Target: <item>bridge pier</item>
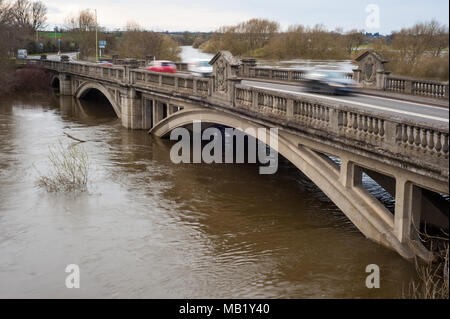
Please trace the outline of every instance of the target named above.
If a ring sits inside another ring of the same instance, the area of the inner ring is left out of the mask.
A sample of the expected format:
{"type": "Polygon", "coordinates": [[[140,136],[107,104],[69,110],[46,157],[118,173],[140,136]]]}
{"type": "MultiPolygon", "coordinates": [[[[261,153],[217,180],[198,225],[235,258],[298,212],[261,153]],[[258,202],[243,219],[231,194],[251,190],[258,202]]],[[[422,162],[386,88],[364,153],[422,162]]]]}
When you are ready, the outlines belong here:
{"type": "Polygon", "coordinates": [[[59,76],[60,86],[59,91],[60,89],[60,94],[63,95],[68,96],[73,95],[72,88],[72,82],[71,78],[68,74],[64,73],[60,73],[59,76]]]}
{"type": "MultiPolygon", "coordinates": [[[[193,121],[202,120],[206,127],[215,124],[241,129],[279,128],[279,152],[296,166],[330,198],[365,236],[396,251],[405,258],[411,259],[416,256],[429,261],[431,255],[420,242],[418,230],[423,222],[448,229],[448,203],[441,194],[448,194],[448,176],[449,136],[448,125],[406,118],[394,117],[388,114],[325,101],[320,98],[299,95],[240,84],[239,71],[244,75],[267,78],[280,77],[286,80],[300,79],[302,74],[289,71],[257,69],[251,60],[240,69],[240,63],[228,52],[220,52],[211,61],[214,72],[210,78],[198,78],[183,74],[164,74],[126,67],[105,67],[89,64],[40,61],[42,65],[51,70],[60,80],[61,95],[73,95],[80,99],[91,90],[98,90],[108,99],[124,127],[131,129],[152,129],[151,133],[157,136],[165,136],[176,127],[192,128],[193,121]],[[366,174],[395,198],[395,208],[385,205],[374,196],[363,182],[366,174]],[[334,161],[331,157],[340,159],[340,165],[334,161]]],[[[377,83],[388,83],[387,73],[375,64],[376,56],[365,54],[363,71],[358,71],[360,80],[375,88],[377,83]]],[[[449,91],[443,85],[436,88],[449,91]]]]}
{"type": "Polygon", "coordinates": [[[134,129],[144,129],[148,122],[147,115],[147,108],[143,107],[142,103],[142,99],[138,97],[136,91],[133,89],[124,89],[120,91],[120,101],[121,115],[122,125],[127,128],[134,129]]]}

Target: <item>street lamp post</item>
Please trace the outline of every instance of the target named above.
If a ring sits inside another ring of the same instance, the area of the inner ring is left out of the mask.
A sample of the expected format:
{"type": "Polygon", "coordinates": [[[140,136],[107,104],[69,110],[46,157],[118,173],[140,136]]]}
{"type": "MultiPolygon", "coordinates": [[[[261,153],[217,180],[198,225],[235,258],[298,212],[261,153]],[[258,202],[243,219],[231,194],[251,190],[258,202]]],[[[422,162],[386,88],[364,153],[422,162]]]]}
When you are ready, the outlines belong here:
{"type": "Polygon", "coordinates": [[[95,14],[96,30],[96,62],[98,62],[98,26],[97,13],[97,9],[95,9],[95,14]]]}
{"type": "Polygon", "coordinates": [[[97,13],[97,9],[90,8],[87,10],[94,10],[95,12],[95,42],[96,42],[95,46],[96,58],[96,62],[98,62],[98,26],[97,13]]]}

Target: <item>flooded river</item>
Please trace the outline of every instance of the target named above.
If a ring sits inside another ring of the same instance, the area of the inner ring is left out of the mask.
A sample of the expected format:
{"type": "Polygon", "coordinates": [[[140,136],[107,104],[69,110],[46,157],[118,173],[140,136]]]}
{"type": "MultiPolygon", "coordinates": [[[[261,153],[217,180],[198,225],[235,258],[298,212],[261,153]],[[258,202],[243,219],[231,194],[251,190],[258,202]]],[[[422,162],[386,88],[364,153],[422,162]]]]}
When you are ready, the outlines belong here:
{"type": "Polygon", "coordinates": [[[400,297],[414,275],[413,266],[395,253],[366,239],[333,203],[299,171],[282,158],[276,175],[258,175],[258,164],[188,164],[176,165],[168,158],[172,141],[152,137],[145,131],[131,131],[123,127],[106,101],[78,101],[71,98],[49,94],[40,96],[19,96],[0,100],[0,297],[115,298],[359,298],[400,297]],[[90,164],[89,192],[85,193],[49,193],[36,187],[37,178],[49,170],[49,147],[60,142],[67,148],[75,142],[65,136],[64,132],[89,142],[78,144],[88,152],[90,164]],[[367,289],[365,267],[370,264],[378,264],[381,270],[381,289],[367,289]],[[80,289],[66,289],[65,284],[65,267],[76,263],[80,268],[80,289]]]}
{"type": "MultiPolygon", "coordinates": [[[[333,70],[341,72],[351,72],[356,66],[349,60],[318,60],[296,59],[291,60],[281,61],[273,61],[257,60],[258,66],[271,67],[288,68],[304,70],[320,69],[325,70],[333,70]]],[[[189,62],[195,59],[199,59],[210,60],[215,55],[202,52],[201,51],[190,46],[181,46],[181,51],[180,55],[181,61],[185,62],[189,62]]]]}

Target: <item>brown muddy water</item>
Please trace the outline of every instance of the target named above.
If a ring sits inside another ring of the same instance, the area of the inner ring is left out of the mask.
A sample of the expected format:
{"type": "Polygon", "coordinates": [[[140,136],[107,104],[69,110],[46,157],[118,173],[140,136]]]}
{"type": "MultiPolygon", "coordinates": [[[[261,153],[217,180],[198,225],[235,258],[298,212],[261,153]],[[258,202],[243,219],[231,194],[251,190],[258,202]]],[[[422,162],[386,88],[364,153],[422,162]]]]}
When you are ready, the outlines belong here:
{"type": "Polygon", "coordinates": [[[169,157],[171,141],[152,137],[145,131],[133,131],[122,128],[111,107],[100,101],[80,101],[50,94],[41,96],[20,96],[0,100],[0,297],[49,298],[372,298],[400,298],[415,274],[413,266],[395,253],[366,239],[328,198],[291,164],[282,158],[276,175],[259,175],[257,164],[180,164],[173,164],[169,157]],[[35,186],[40,173],[49,171],[49,147],[60,141],[69,148],[74,142],[62,132],[90,141],[82,144],[88,154],[91,166],[89,192],[80,194],[68,193],[49,193],[35,186]],[[370,264],[380,265],[381,289],[367,289],[365,267],[370,264]],[[68,264],[77,264],[80,268],[80,289],[67,289],[65,268],[68,264]]]}

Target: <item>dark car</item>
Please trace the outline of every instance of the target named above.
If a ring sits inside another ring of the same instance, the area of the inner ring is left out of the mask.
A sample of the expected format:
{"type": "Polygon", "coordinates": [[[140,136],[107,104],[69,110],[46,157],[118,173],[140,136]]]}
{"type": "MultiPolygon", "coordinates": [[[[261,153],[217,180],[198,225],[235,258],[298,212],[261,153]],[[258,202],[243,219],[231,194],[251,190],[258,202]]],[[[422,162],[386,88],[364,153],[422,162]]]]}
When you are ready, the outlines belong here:
{"type": "Polygon", "coordinates": [[[305,87],[310,91],[319,93],[334,94],[349,94],[353,93],[358,86],[356,82],[351,79],[347,77],[346,73],[334,71],[315,70],[307,72],[304,76],[305,82],[305,87]]]}

